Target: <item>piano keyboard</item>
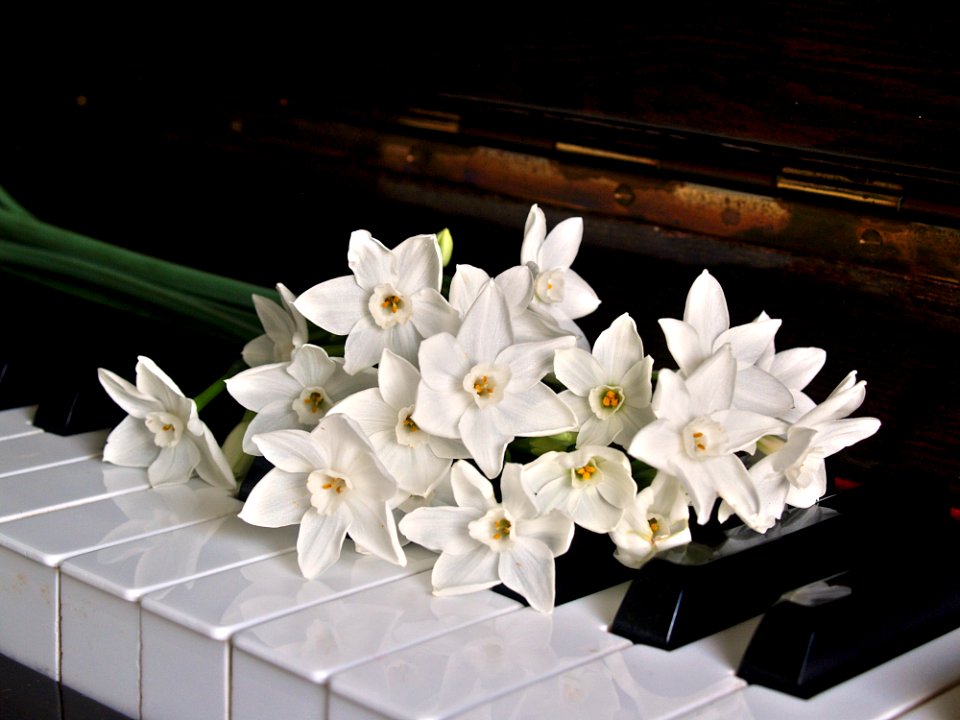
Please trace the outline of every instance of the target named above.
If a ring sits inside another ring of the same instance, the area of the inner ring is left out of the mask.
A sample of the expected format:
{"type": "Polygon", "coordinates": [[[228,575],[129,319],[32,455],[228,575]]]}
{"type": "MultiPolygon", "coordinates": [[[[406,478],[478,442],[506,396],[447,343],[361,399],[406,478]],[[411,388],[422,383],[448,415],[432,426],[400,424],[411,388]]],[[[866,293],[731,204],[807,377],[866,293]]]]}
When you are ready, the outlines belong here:
{"type": "Polygon", "coordinates": [[[746,683],[734,674],[759,617],[672,651],[632,644],[607,632],[627,585],[613,587],[558,607],[546,617],[492,591],[441,599],[428,594],[433,554],[408,546],[408,565],[402,569],[345,549],[342,561],[315,582],[302,579],[295,563],[295,529],[265,530],[237,525],[237,503],[193,482],[174,493],[147,490],[140,471],[104,466],[96,459],[104,434],[60,437],[32,429],[29,409],[0,411],[0,652],[134,718],[471,718],[711,718],[738,719],[843,717],[852,719],[953,717],[960,706],[960,630],[955,630],[806,701],[746,683]]]}

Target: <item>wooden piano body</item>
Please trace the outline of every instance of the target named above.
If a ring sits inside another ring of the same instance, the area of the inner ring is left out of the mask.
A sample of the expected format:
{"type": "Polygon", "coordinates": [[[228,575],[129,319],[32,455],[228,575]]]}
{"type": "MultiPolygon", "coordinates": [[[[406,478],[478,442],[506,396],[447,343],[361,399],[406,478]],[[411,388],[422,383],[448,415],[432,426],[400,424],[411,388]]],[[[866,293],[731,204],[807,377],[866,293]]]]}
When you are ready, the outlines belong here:
{"type": "MultiPolygon", "coordinates": [[[[350,42],[340,39],[283,67],[239,59],[231,71],[152,63],[106,74],[86,65],[45,70],[9,95],[0,183],[38,216],[87,234],[268,286],[280,280],[296,291],[344,272],[348,232],[363,226],[390,246],[412,234],[452,229],[456,260],[497,270],[516,263],[526,210],[537,201],[551,222],[582,214],[586,228],[577,268],[597,289],[604,304],[584,325],[590,338],[628,310],[659,367],[671,364],[655,319],[680,316],[686,288],[705,266],[723,282],[733,318],[744,323],[763,310],[784,320],[779,346],[824,346],[829,361],[809,392],[820,399],[852,368],[869,384],[863,413],[883,419],[881,434],[827,463],[831,473],[857,483],[903,487],[903,516],[877,519],[877,554],[891,542],[916,549],[916,565],[891,569],[891,587],[904,588],[931,564],[954,573],[952,556],[937,555],[911,517],[911,497],[936,498],[946,519],[959,508],[960,384],[951,355],[960,333],[960,160],[953,138],[960,116],[953,18],[921,21],[883,3],[868,18],[843,3],[798,3],[767,7],[763,14],[726,9],[693,16],[665,9],[620,25],[547,22],[548,43],[488,21],[450,47],[404,54],[390,31],[373,31],[366,49],[381,69],[373,76],[341,64],[350,42]],[[250,242],[266,245],[270,254],[247,253],[250,242]]],[[[399,576],[363,566],[320,584],[295,583],[288,537],[270,539],[241,558],[202,559],[150,586],[129,578],[122,603],[90,567],[103,552],[122,573],[124,548],[142,558],[144,539],[213,538],[230,507],[202,511],[190,530],[172,522],[100,533],[71,549],[44,547],[43,523],[92,526],[95,507],[143,514],[131,499],[146,496],[130,477],[106,489],[94,469],[71,475],[97,453],[97,434],[60,438],[34,429],[24,405],[55,406],[58,386],[7,391],[0,446],[0,538],[5,560],[33,567],[57,600],[38,636],[50,660],[19,655],[20,663],[65,682],[61,692],[9,662],[0,678],[5,693],[28,677],[32,689],[14,694],[9,708],[36,717],[98,713],[67,686],[96,695],[97,673],[77,642],[97,643],[63,608],[98,608],[104,618],[137,609],[136,688],[111,705],[128,715],[163,716],[187,705],[200,716],[257,717],[285,696],[291,710],[318,717],[444,717],[596,716],[764,718],[775,717],[948,717],[960,707],[960,636],[957,630],[806,701],[743,683],[734,673],[757,619],[671,652],[627,644],[606,632],[624,586],[563,605],[548,624],[495,594],[444,611],[416,593],[431,560],[419,557],[399,576]],[[212,619],[187,605],[224,584],[234,589],[212,619]],[[47,500],[11,489],[17,476],[49,484],[68,477],[47,500]],[[286,590],[264,601],[270,582],[286,590]]],[[[129,374],[137,354],[150,355],[193,393],[236,356],[236,345],[145,317],[136,320],[53,294],[4,271],[0,290],[9,309],[42,295],[50,304],[7,318],[18,353],[32,346],[39,368],[70,383],[99,364],[129,374]]],[[[215,411],[222,431],[234,417],[226,403],[215,411]]],[[[4,568],[0,584],[20,577],[4,568]]]]}

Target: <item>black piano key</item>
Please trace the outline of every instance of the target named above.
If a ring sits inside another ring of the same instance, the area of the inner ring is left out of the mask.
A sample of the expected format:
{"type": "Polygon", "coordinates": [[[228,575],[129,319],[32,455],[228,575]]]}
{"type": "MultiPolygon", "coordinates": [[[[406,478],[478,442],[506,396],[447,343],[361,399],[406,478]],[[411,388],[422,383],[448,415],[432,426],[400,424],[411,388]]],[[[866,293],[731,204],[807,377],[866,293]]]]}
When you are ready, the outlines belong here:
{"type": "Polygon", "coordinates": [[[686,550],[686,564],[655,558],[637,572],[611,627],[612,632],[636,642],[667,649],[677,648],[722,630],[763,612],[786,591],[847,568],[857,526],[849,513],[839,513],[822,505],[793,513],[764,536],[741,527],[714,555],[699,563],[695,557],[696,547],[686,550]]]}
{"type": "Polygon", "coordinates": [[[755,632],[739,666],[738,675],[748,682],[761,685],[802,698],[808,698],[887,661],[960,626],[960,575],[951,567],[960,549],[960,540],[954,532],[952,537],[931,538],[914,552],[888,551],[881,542],[876,545],[877,555],[886,557],[873,559],[829,581],[833,587],[850,587],[849,595],[818,602],[815,594],[811,601],[783,601],[769,609],[755,632]],[[939,568],[918,561],[917,555],[930,552],[945,560],[939,568]]]}

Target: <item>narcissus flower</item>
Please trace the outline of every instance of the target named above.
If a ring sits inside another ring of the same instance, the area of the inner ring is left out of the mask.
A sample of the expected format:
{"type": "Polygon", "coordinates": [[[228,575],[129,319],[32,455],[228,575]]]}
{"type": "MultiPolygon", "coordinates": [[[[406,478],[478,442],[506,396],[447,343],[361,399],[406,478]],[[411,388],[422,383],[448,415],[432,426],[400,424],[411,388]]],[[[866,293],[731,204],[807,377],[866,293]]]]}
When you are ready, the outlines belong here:
{"type": "Polygon", "coordinates": [[[308,330],[305,318],[294,306],[296,298],[283,284],[278,283],[276,287],[281,298],[282,306],[265,297],[254,295],[253,300],[256,311],[266,333],[245,344],[242,353],[243,360],[251,367],[272,363],[290,361],[294,352],[308,341],[308,330]]]}
{"type": "Polygon", "coordinates": [[[574,414],[549,387],[540,382],[549,369],[555,349],[573,346],[573,336],[567,336],[548,341],[515,344],[509,313],[502,293],[494,283],[489,283],[468,311],[456,336],[443,332],[423,341],[419,356],[422,378],[418,388],[413,420],[417,426],[434,435],[461,440],[484,473],[491,479],[500,473],[507,444],[517,436],[543,436],[574,429],[576,421],[574,414]]]}
{"type": "Polygon", "coordinates": [[[451,480],[458,507],[440,507],[420,508],[405,516],[400,523],[401,532],[414,542],[442,554],[434,567],[432,579],[435,595],[453,595],[477,591],[502,583],[522,596],[539,612],[551,612],[555,597],[555,557],[567,551],[573,536],[573,523],[559,512],[541,514],[521,482],[519,464],[507,464],[501,477],[502,504],[496,502],[492,485],[466,461],[459,461],[453,467],[451,480]]]}
{"type": "Polygon", "coordinates": [[[658,473],[651,485],[639,492],[627,509],[620,522],[610,535],[617,547],[614,557],[628,567],[639,568],[658,553],[690,542],[688,501],[678,480],[664,473],[658,473]]]}
{"type": "Polygon", "coordinates": [[[117,465],[147,468],[148,479],[152,486],[187,482],[195,471],[203,480],[216,487],[234,490],[236,483],[229,466],[212,433],[199,418],[195,402],[185,397],[172,379],[147,357],[140,356],[136,368],[136,386],[107,370],[99,369],[99,381],[112,399],[129,414],[109,435],[103,454],[103,459],[117,465]]]}
{"type": "Polygon", "coordinates": [[[303,345],[297,352],[291,362],[267,364],[246,370],[226,381],[227,390],[242,406],[257,413],[247,428],[243,440],[243,451],[254,456],[260,454],[252,438],[258,434],[283,429],[302,429],[308,431],[315,427],[335,403],[351,394],[375,386],[377,378],[374,369],[364,369],[353,375],[346,374],[342,358],[330,358],[323,348],[312,345],[303,345]]]}
{"type": "Polygon", "coordinates": [[[398,540],[394,517],[387,503],[397,494],[397,484],[377,458],[375,451],[353,421],[344,414],[325,417],[310,434],[301,430],[282,430],[255,436],[254,441],[263,454],[276,467],[261,479],[251,492],[240,514],[240,518],[254,525],[273,527],[300,524],[297,547],[299,565],[305,577],[315,578],[339,559],[343,542],[348,534],[363,550],[394,564],[405,565],[406,559],[398,540]]]}
{"type": "Polygon", "coordinates": [[[554,363],[556,377],[569,389],[560,394],[561,399],[576,413],[579,426],[577,447],[588,445],[606,445],[613,442],[626,446],[639,429],[654,419],[650,404],[652,392],[651,378],[653,361],[649,356],[644,356],[642,343],[633,320],[627,313],[615,320],[609,328],[601,333],[594,346],[592,354],[580,348],[557,350],[554,363]]]}
{"type": "Polygon", "coordinates": [[[455,332],[459,319],[457,313],[440,294],[442,268],[439,248],[434,235],[413,236],[391,250],[372,237],[369,232],[360,230],[351,234],[347,261],[354,275],[339,277],[319,284],[300,295],[294,305],[305,317],[331,333],[347,336],[345,348],[345,370],[352,375],[377,363],[385,347],[411,362],[416,362],[419,341],[441,331],[455,332]]]}

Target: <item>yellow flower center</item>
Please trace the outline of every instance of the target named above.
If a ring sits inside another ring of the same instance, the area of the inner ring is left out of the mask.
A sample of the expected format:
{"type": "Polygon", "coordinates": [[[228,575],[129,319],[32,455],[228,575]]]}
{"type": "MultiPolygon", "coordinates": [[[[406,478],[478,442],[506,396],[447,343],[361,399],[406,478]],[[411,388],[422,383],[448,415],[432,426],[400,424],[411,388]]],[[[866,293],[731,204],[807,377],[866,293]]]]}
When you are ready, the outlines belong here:
{"type": "Polygon", "coordinates": [[[313,391],[308,396],[303,399],[303,402],[307,407],[310,412],[315,414],[321,411],[324,398],[324,394],[318,391],[313,391]]]}
{"type": "Polygon", "coordinates": [[[346,487],[346,483],[344,479],[339,477],[331,477],[327,482],[321,485],[322,490],[331,490],[340,495],[346,487]]]}
{"type": "Polygon", "coordinates": [[[407,418],[403,420],[403,424],[409,432],[417,432],[419,429],[417,425],[409,415],[407,418]]]}
{"type": "Polygon", "coordinates": [[[703,432],[696,431],[692,433],[692,437],[694,444],[694,446],[698,452],[706,452],[707,449],[705,437],[703,432]]]}
{"type": "Polygon", "coordinates": [[[619,406],[622,401],[622,396],[614,390],[608,388],[601,401],[603,406],[607,408],[615,408],[619,406]]]}
{"type": "Polygon", "coordinates": [[[510,536],[511,522],[505,518],[501,518],[494,523],[494,531],[492,535],[492,539],[499,540],[510,536]]]}
{"type": "Polygon", "coordinates": [[[590,480],[593,474],[597,472],[597,467],[591,464],[587,464],[581,467],[575,469],[575,473],[581,480],[586,481],[590,480]]]}
{"type": "Polygon", "coordinates": [[[395,295],[390,295],[385,297],[381,303],[381,307],[385,309],[389,309],[391,313],[397,313],[403,305],[403,302],[401,298],[395,295]]]}
{"type": "Polygon", "coordinates": [[[474,392],[481,397],[489,396],[493,394],[495,387],[488,375],[483,375],[475,378],[473,386],[474,392]]]}
{"type": "Polygon", "coordinates": [[[654,517],[648,518],[648,523],[651,531],[654,536],[659,532],[660,526],[660,522],[654,517]]]}

